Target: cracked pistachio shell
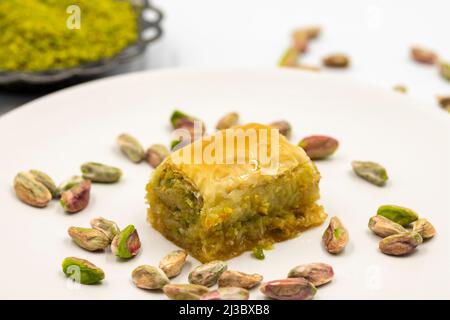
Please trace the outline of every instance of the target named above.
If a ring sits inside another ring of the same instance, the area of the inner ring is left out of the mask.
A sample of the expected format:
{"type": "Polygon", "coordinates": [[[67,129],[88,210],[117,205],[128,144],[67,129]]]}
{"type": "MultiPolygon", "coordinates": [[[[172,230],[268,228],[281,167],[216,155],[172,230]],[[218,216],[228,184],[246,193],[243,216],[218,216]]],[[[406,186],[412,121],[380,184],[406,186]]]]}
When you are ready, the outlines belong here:
{"type": "Polygon", "coordinates": [[[288,278],[290,279],[277,280],[268,282],[264,284],[260,287],[260,291],[266,296],[272,299],[279,300],[311,300],[315,295],[317,290],[314,285],[304,278],[288,278]]]}
{"type": "Polygon", "coordinates": [[[241,272],[229,270],[223,272],[218,281],[219,287],[235,287],[247,289],[250,289],[260,284],[263,279],[263,276],[256,274],[248,274],[241,272]]]}
{"type": "Polygon", "coordinates": [[[59,192],[57,187],[55,183],[52,178],[45,173],[41,171],[35,170],[30,170],[30,172],[36,180],[44,185],[49,191],[52,195],[53,198],[57,198],[59,196],[59,192]]]}
{"type": "Polygon", "coordinates": [[[223,300],[227,301],[238,300],[248,300],[249,298],[249,291],[243,288],[239,287],[224,287],[207,293],[202,296],[200,300],[223,300]]]}
{"type": "Polygon", "coordinates": [[[111,244],[111,249],[114,254],[118,257],[124,259],[128,259],[132,258],[137,255],[141,247],[140,240],[137,231],[133,225],[129,225],[118,234],[113,240],[111,244]]]}
{"type": "Polygon", "coordinates": [[[86,250],[91,251],[95,251],[104,250],[108,245],[109,247],[110,242],[107,236],[101,231],[95,229],[76,227],[71,227],[67,230],[69,235],[77,245],[86,250]]]}
{"type": "Polygon", "coordinates": [[[377,212],[377,215],[383,216],[388,219],[405,227],[418,219],[418,214],[412,210],[404,207],[393,205],[384,205],[380,207],[377,212]]]}
{"type": "Polygon", "coordinates": [[[119,181],[122,175],[122,171],[118,168],[98,163],[93,162],[89,162],[81,165],[81,171],[83,175],[83,178],[91,181],[95,183],[115,183],[119,181]]]}
{"type": "Polygon", "coordinates": [[[407,231],[404,227],[399,224],[392,221],[382,216],[378,215],[371,218],[370,217],[369,223],[368,225],[370,230],[371,230],[377,235],[384,238],[395,234],[403,233],[407,231]]]}
{"type": "Polygon", "coordinates": [[[83,180],[80,184],[76,185],[67,191],[61,193],[60,203],[64,210],[68,213],[76,213],[81,211],[86,208],[90,200],[90,196],[91,182],[87,180],[83,180]]]}
{"type": "Polygon", "coordinates": [[[205,286],[210,287],[217,283],[220,276],[227,270],[227,266],[226,262],[222,261],[213,261],[206,264],[201,265],[195,268],[189,275],[189,282],[192,284],[196,284],[205,286]]]}
{"type": "Polygon", "coordinates": [[[163,290],[167,297],[173,300],[200,300],[201,296],[207,293],[209,289],[205,286],[192,284],[168,284],[163,287],[163,290]]]}
{"type": "Polygon", "coordinates": [[[334,254],[338,254],[344,250],[349,240],[348,232],[338,217],[331,217],[330,223],[328,227],[325,231],[323,235],[322,240],[324,246],[329,253],[334,254]]]}
{"type": "Polygon", "coordinates": [[[413,252],[417,246],[421,244],[423,240],[419,233],[413,232],[408,232],[394,235],[387,237],[380,241],[379,245],[379,249],[380,249],[382,253],[389,255],[396,256],[401,256],[409,254],[413,252]]]}
{"type": "Polygon", "coordinates": [[[74,257],[69,257],[64,259],[62,266],[63,271],[66,276],[81,284],[90,285],[95,284],[103,280],[105,277],[103,270],[86,260],[74,257]]]}
{"type": "Polygon", "coordinates": [[[329,265],[324,263],[312,263],[298,266],[292,269],[288,274],[288,278],[304,278],[314,285],[315,287],[319,287],[332,281],[334,274],[333,268],[329,265]]]}
{"type": "Polygon", "coordinates": [[[360,161],[353,161],[352,164],[353,169],[356,174],[363,179],[373,184],[381,187],[385,185],[387,180],[388,180],[388,176],[387,172],[385,168],[379,164],[374,162],[360,161]]]}
{"type": "Polygon", "coordinates": [[[160,262],[159,266],[169,278],[172,278],[178,276],[181,272],[186,262],[186,259],[188,255],[186,251],[182,250],[175,250],[170,253],[163,258],[160,262]]]}
{"type": "Polygon", "coordinates": [[[17,174],[14,180],[14,189],[17,197],[23,202],[31,206],[41,208],[46,207],[51,200],[52,199],[52,195],[45,185],[35,179],[35,178],[31,173],[27,172],[22,172],[17,174]]]}
{"type": "Polygon", "coordinates": [[[424,239],[429,239],[435,236],[436,235],[436,231],[434,227],[427,219],[421,218],[411,224],[412,230],[415,232],[419,233],[422,237],[424,239]]]}
{"type": "Polygon", "coordinates": [[[138,288],[150,290],[161,289],[166,285],[170,283],[170,281],[164,272],[160,269],[152,266],[146,265],[142,265],[133,270],[132,275],[132,279],[134,283],[138,288]]]}
{"type": "Polygon", "coordinates": [[[107,236],[110,241],[110,243],[119,232],[120,234],[120,230],[117,224],[113,221],[108,220],[102,217],[93,218],[90,222],[91,227],[102,232],[107,236]]]}
{"type": "Polygon", "coordinates": [[[135,163],[139,163],[143,160],[145,156],[145,152],[142,146],[137,139],[132,136],[128,134],[124,133],[125,134],[121,134],[117,139],[117,142],[122,153],[130,160],[135,163]]]}

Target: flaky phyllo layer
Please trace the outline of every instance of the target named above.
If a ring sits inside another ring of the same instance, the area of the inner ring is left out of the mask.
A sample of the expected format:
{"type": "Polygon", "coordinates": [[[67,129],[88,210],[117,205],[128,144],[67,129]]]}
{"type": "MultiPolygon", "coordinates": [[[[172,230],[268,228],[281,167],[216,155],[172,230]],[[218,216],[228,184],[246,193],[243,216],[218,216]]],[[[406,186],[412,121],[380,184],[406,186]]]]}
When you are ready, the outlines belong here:
{"type": "MultiPolygon", "coordinates": [[[[319,185],[320,175],[317,169],[301,148],[291,144],[282,136],[277,135],[276,140],[268,142],[260,137],[271,128],[255,124],[237,127],[231,130],[257,130],[256,140],[251,139],[240,146],[248,150],[254,150],[246,154],[245,163],[241,161],[232,162],[229,156],[224,156],[224,163],[211,163],[206,160],[200,163],[191,160],[179,161],[184,154],[213,148],[216,137],[204,138],[174,153],[157,168],[147,186],[148,218],[153,227],[174,243],[185,249],[193,256],[203,262],[219,259],[228,259],[236,256],[259,245],[265,245],[293,238],[300,232],[322,223],[326,217],[322,207],[315,203],[319,198],[319,185]],[[261,154],[250,146],[255,143],[267,147],[269,153],[274,154],[272,147],[276,146],[276,171],[272,162],[264,167],[260,164],[261,154]]],[[[223,136],[221,141],[225,146],[228,138],[223,136]]]]}

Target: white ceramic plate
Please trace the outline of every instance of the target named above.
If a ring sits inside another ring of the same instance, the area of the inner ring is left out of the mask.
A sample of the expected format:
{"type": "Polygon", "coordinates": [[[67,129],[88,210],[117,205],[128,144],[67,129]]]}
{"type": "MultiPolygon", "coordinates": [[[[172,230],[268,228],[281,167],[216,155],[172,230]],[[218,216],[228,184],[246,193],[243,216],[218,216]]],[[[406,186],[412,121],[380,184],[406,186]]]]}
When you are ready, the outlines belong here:
{"type": "MultiPolygon", "coordinates": [[[[283,278],[293,266],[311,262],[325,262],[334,266],[336,276],[333,282],[318,291],[316,299],[360,299],[449,298],[450,242],[449,222],[450,210],[450,117],[436,107],[423,105],[407,96],[336,77],[281,70],[170,70],[134,74],[102,80],[71,88],[38,100],[0,118],[0,169],[1,273],[0,298],[67,299],[162,299],[164,294],[145,291],[135,288],[130,279],[131,271],[140,264],[157,265],[160,258],[176,247],[146,224],[145,187],[152,171],[147,164],[134,165],[125,159],[116,148],[115,139],[118,134],[129,131],[147,145],[170,142],[168,118],[175,107],[204,119],[211,130],[224,113],[235,110],[239,112],[244,122],[269,122],[280,119],[288,119],[294,126],[294,143],[307,134],[327,134],[337,137],[342,145],[333,159],[317,163],[323,177],[321,184],[322,203],[330,215],[338,215],[349,229],[351,241],[343,255],[331,256],[321,248],[321,236],[325,225],[307,232],[296,239],[275,245],[275,249],[266,253],[266,261],[257,261],[248,252],[228,262],[231,270],[262,273],[268,281],[283,278]],[[57,202],[53,202],[45,209],[36,209],[25,205],[16,199],[11,185],[16,172],[36,168],[45,171],[59,181],[78,173],[80,164],[87,161],[98,161],[122,167],[125,178],[117,185],[93,185],[91,204],[87,209],[75,215],[65,214],[57,202]],[[378,251],[378,238],[368,231],[367,222],[380,205],[389,203],[402,205],[412,208],[435,224],[438,236],[425,243],[411,256],[400,258],[385,256],[378,251]],[[115,220],[122,226],[136,224],[144,249],[135,259],[125,262],[119,261],[110,253],[89,253],[76,246],[67,235],[68,226],[88,226],[91,218],[99,215],[115,220]],[[61,271],[61,261],[68,256],[76,256],[88,259],[105,270],[106,279],[100,286],[71,286],[61,271]],[[386,166],[391,178],[386,188],[378,188],[358,178],[352,173],[350,162],[355,159],[377,161],[386,166]]],[[[188,265],[175,282],[186,282],[189,269],[199,263],[190,257],[188,265]]],[[[250,294],[253,299],[263,298],[257,289],[250,294]]]]}

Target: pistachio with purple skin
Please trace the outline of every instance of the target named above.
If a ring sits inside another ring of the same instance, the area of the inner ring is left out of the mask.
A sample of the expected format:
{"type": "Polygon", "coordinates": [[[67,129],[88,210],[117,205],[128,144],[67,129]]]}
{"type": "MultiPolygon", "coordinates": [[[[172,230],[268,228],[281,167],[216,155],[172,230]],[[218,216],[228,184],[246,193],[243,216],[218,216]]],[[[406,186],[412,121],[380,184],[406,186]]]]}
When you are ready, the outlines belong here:
{"type": "Polygon", "coordinates": [[[169,279],[164,272],[160,269],[152,266],[146,265],[142,265],[133,270],[132,275],[132,279],[134,283],[137,287],[142,289],[151,290],[162,289],[166,285],[170,283],[169,279]]]}
{"type": "Polygon", "coordinates": [[[278,300],[311,300],[315,295],[317,290],[314,285],[304,278],[288,278],[290,279],[277,280],[268,282],[264,284],[260,287],[260,291],[266,296],[273,299],[278,300]]]}
{"type": "Polygon", "coordinates": [[[68,190],[61,193],[60,203],[64,210],[69,213],[76,213],[81,211],[86,208],[89,203],[90,198],[91,182],[88,180],[83,180],[82,182],[68,190]]]}
{"type": "Polygon", "coordinates": [[[208,287],[210,287],[217,283],[218,280],[224,271],[225,272],[227,269],[227,263],[223,261],[217,261],[213,261],[199,266],[194,269],[189,275],[189,283],[193,284],[202,285],[208,287]]]}
{"type": "Polygon", "coordinates": [[[324,159],[331,156],[335,153],[339,146],[339,142],[335,139],[331,137],[327,136],[319,135],[315,135],[307,137],[300,141],[299,146],[304,149],[304,150],[311,159],[312,160],[317,160],[324,159]]]}
{"type": "Polygon", "coordinates": [[[333,268],[329,265],[324,263],[310,263],[312,264],[301,265],[294,268],[288,273],[288,278],[304,278],[314,285],[315,287],[319,287],[332,281],[334,274],[333,268]]]}
{"type": "Polygon", "coordinates": [[[411,224],[412,230],[420,234],[424,240],[429,239],[435,236],[436,235],[436,231],[434,227],[427,219],[421,218],[411,224]]]}
{"type": "Polygon", "coordinates": [[[433,51],[429,49],[421,47],[412,47],[411,50],[411,56],[414,61],[419,63],[432,65],[436,63],[438,59],[438,55],[433,51]]]}
{"type": "Polygon", "coordinates": [[[173,278],[179,275],[181,272],[186,262],[187,255],[188,255],[186,251],[182,250],[175,250],[170,253],[163,258],[160,262],[159,266],[169,278],[173,278]]]}
{"type": "Polygon", "coordinates": [[[227,301],[236,300],[248,300],[249,298],[249,291],[243,288],[237,287],[224,287],[207,293],[202,296],[200,300],[223,300],[227,301]]]}
{"type": "Polygon", "coordinates": [[[192,284],[168,284],[163,287],[163,290],[167,297],[173,300],[200,300],[203,295],[207,293],[209,289],[205,286],[192,284]]]}
{"type": "Polygon", "coordinates": [[[164,159],[170,155],[170,153],[168,149],[163,145],[159,144],[154,144],[147,150],[146,155],[145,157],[148,164],[154,168],[158,167],[164,160],[164,159]]]}
{"type": "Polygon", "coordinates": [[[423,240],[420,234],[416,232],[407,232],[398,234],[387,237],[380,241],[379,248],[381,252],[387,255],[397,256],[401,256],[409,254],[413,252],[417,246],[421,244],[423,240]]]}
{"type": "Polygon", "coordinates": [[[282,120],[284,121],[278,121],[274,122],[269,125],[271,128],[279,130],[280,133],[288,139],[290,139],[290,138],[292,134],[292,127],[289,122],[282,120]]]}
{"type": "Polygon", "coordinates": [[[133,225],[129,225],[115,236],[111,244],[111,249],[114,255],[122,259],[128,259],[132,258],[137,255],[141,247],[141,243],[137,231],[133,225]]]}
{"type": "Polygon", "coordinates": [[[338,217],[332,217],[329,225],[325,231],[323,235],[322,240],[324,246],[327,251],[332,254],[338,254],[342,252],[345,248],[349,240],[348,232],[338,217]]]}
{"type": "Polygon", "coordinates": [[[110,241],[106,234],[101,231],[94,229],[75,227],[71,227],[67,230],[69,235],[78,246],[84,249],[92,252],[97,251],[104,250],[110,243],[110,241]]]}
{"type": "Polygon", "coordinates": [[[220,277],[218,281],[219,287],[235,287],[247,289],[250,289],[260,284],[263,279],[263,276],[256,274],[247,274],[242,272],[227,270],[220,277]]]}

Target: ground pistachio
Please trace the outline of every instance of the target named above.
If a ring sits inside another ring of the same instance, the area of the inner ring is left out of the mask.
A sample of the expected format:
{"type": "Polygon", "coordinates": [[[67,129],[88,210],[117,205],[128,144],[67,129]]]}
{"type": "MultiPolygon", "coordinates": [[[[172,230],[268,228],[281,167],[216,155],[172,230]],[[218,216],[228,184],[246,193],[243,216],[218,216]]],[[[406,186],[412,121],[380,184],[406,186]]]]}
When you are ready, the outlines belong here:
{"type": "Polygon", "coordinates": [[[105,277],[103,270],[86,260],[74,257],[65,258],[62,264],[62,268],[65,275],[70,278],[79,283],[89,285],[95,284],[103,280],[105,277]]]}
{"type": "Polygon", "coordinates": [[[423,240],[420,234],[416,232],[404,232],[406,233],[397,234],[387,237],[380,241],[379,245],[379,249],[380,249],[382,253],[389,255],[396,256],[401,256],[409,254],[413,252],[417,246],[421,244],[423,240]]]}
{"type": "Polygon", "coordinates": [[[263,276],[256,274],[248,274],[241,272],[229,270],[223,272],[221,276],[219,277],[218,282],[219,287],[237,287],[246,289],[250,289],[260,284],[263,279],[263,276]]]}
{"type": "Polygon", "coordinates": [[[161,289],[166,285],[170,283],[169,279],[163,271],[159,268],[147,265],[142,265],[133,270],[132,275],[132,279],[134,283],[138,288],[150,290],[161,289]]]}
{"type": "Polygon", "coordinates": [[[31,173],[27,172],[22,172],[17,174],[14,180],[14,189],[17,197],[23,202],[29,205],[40,208],[46,207],[51,200],[52,199],[52,195],[45,185],[35,179],[35,178],[31,173]]]}
{"type": "Polygon", "coordinates": [[[399,224],[392,221],[380,215],[373,216],[375,217],[370,218],[369,223],[368,225],[370,230],[374,232],[377,235],[384,238],[395,234],[403,233],[407,231],[404,227],[399,224]]]}
{"type": "Polygon", "coordinates": [[[324,246],[329,253],[334,254],[338,254],[344,250],[349,240],[348,232],[338,217],[332,217],[329,225],[325,231],[323,235],[322,240],[324,246]]]}
{"type": "Polygon", "coordinates": [[[147,163],[151,165],[154,168],[158,167],[164,160],[164,159],[170,155],[170,151],[163,145],[159,144],[154,144],[147,150],[146,155],[146,159],[147,163]]]}
{"type": "Polygon", "coordinates": [[[427,219],[421,218],[411,224],[410,226],[411,226],[413,231],[419,233],[422,237],[424,239],[429,239],[435,236],[436,235],[436,231],[434,227],[427,219]]]}
{"type": "Polygon", "coordinates": [[[378,163],[365,161],[353,161],[352,166],[354,171],[358,176],[371,183],[380,187],[385,185],[388,179],[388,175],[386,169],[378,163]]]}
{"type": "Polygon", "coordinates": [[[89,180],[93,182],[102,183],[115,183],[119,181],[122,175],[122,171],[118,168],[98,163],[93,162],[89,162],[81,165],[81,171],[83,175],[83,178],[89,180]]]}
{"type": "Polygon", "coordinates": [[[227,269],[227,265],[225,261],[213,261],[199,266],[194,269],[189,275],[189,283],[194,284],[202,285],[208,287],[210,287],[217,283],[218,280],[224,271],[225,272],[227,269]]]}
{"type": "Polygon", "coordinates": [[[325,57],[324,57],[322,61],[324,66],[332,68],[347,68],[350,64],[350,59],[347,55],[338,53],[339,54],[332,54],[325,57]]]}
{"type": "Polygon", "coordinates": [[[310,136],[303,139],[299,142],[299,146],[304,149],[304,150],[311,159],[312,160],[317,160],[324,159],[329,157],[335,153],[339,146],[339,142],[335,139],[331,137],[327,136],[319,135],[313,135],[315,136],[310,136]]]}
{"type": "Polygon", "coordinates": [[[304,278],[288,278],[290,279],[277,280],[268,282],[264,284],[260,287],[260,291],[266,296],[273,299],[278,300],[311,300],[315,295],[317,290],[314,285],[304,278]]]}
{"type": "Polygon", "coordinates": [[[279,130],[279,133],[286,137],[289,140],[292,134],[292,127],[290,123],[286,121],[282,120],[283,121],[278,121],[274,122],[269,125],[271,128],[279,130]]]}
{"type": "Polygon", "coordinates": [[[221,130],[228,129],[236,125],[239,121],[239,114],[235,112],[231,112],[222,117],[219,121],[216,126],[216,129],[221,130]]]}
{"type": "Polygon", "coordinates": [[[128,259],[132,258],[137,255],[141,247],[141,243],[137,231],[133,225],[129,225],[118,234],[114,238],[111,244],[111,249],[114,255],[122,259],[128,259]]]}
{"type": "Polygon", "coordinates": [[[97,251],[104,250],[110,243],[110,241],[106,234],[101,231],[95,229],[76,227],[71,227],[67,230],[69,235],[77,245],[86,250],[91,251],[97,251]]]}
{"type": "Polygon", "coordinates": [[[312,263],[298,266],[292,269],[288,274],[288,278],[304,278],[314,285],[315,287],[319,287],[332,281],[334,274],[333,268],[329,265],[324,263],[312,263]]]}
{"type": "Polygon", "coordinates": [[[179,275],[181,272],[186,262],[187,255],[188,255],[186,251],[182,250],[176,250],[171,252],[163,258],[160,262],[159,266],[169,278],[173,278],[179,275]]]}
{"type": "Polygon", "coordinates": [[[59,196],[59,192],[57,187],[55,183],[52,178],[45,173],[41,171],[37,170],[30,170],[30,172],[37,181],[41,183],[49,190],[52,195],[53,198],[57,198],[59,196]]]}
{"type": "Polygon", "coordinates": [[[142,146],[137,139],[129,134],[124,133],[124,134],[119,135],[118,139],[117,137],[117,142],[123,154],[130,160],[135,163],[139,163],[143,160],[145,156],[145,152],[142,146]]]}
{"type": "Polygon", "coordinates": [[[239,287],[226,287],[222,288],[218,288],[217,290],[211,291],[203,295],[200,300],[223,300],[227,301],[238,300],[248,300],[249,298],[249,291],[243,288],[239,287]]]}
{"type": "Polygon", "coordinates": [[[89,180],[85,180],[70,189],[61,193],[60,203],[64,210],[69,213],[76,213],[81,211],[86,208],[89,203],[90,199],[90,195],[91,183],[89,180]]]}
{"type": "Polygon", "coordinates": [[[163,287],[163,290],[167,297],[173,300],[200,300],[201,296],[207,293],[209,289],[205,286],[192,284],[168,284],[163,287]]]}
{"type": "Polygon", "coordinates": [[[108,220],[102,217],[98,217],[93,219],[90,222],[91,227],[102,232],[108,237],[110,243],[111,242],[117,234],[121,232],[117,224],[113,221],[108,220]]]}
{"type": "Polygon", "coordinates": [[[383,216],[388,219],[405,227],[418,219],[418,214],[412,210],[404,207],[393,205],[384,205],[380,207],[377,212],[377,215],[383,216]]]}

